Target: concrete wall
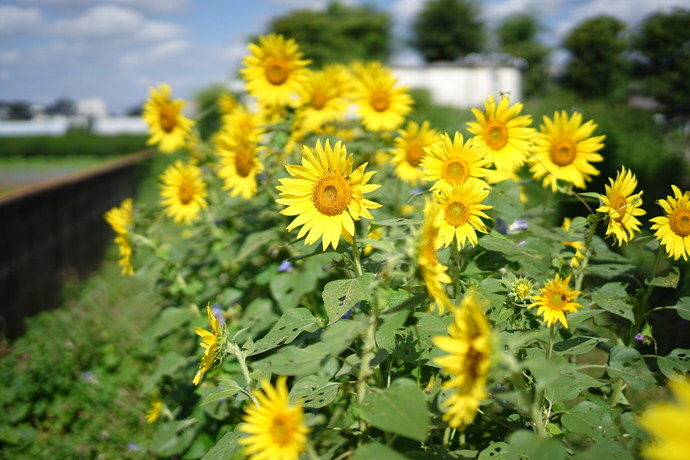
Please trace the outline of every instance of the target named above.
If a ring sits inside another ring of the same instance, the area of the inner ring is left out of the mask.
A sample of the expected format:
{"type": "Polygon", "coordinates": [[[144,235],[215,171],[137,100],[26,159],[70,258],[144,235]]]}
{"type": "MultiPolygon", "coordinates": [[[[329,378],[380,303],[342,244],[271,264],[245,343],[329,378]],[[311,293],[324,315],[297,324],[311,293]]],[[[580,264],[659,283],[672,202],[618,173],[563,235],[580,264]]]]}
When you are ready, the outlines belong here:
{"type": "Polygon", "coordinates": [[[522,75],[519,68],[508,66],[483,67],[479,66],[474,67],[445,65],[423,67],[392,67],[393,72],[398,79],[398,83],[413,89],[423,89],[428,90],[434,103],[462,108],[482,107],[487,96],[492,95],[496,98],[501,92],[509,93],[512,101],[519,101],[522,97],[522,75]]]}

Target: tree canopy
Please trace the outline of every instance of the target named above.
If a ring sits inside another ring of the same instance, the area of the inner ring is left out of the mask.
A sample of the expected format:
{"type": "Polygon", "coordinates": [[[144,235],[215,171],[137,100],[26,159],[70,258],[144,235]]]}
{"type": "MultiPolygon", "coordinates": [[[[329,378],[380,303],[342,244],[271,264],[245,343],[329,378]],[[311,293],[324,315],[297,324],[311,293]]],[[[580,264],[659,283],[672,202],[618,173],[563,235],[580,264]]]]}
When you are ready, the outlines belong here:
{"type": "Polygon", "coordinates": [[[484,25],[480,18],[480,10],[476,3],[468,0],[429,0],[424,5],[414,20],[412,28],[412,37],[410,44],[419,51],[427,62],[444,61],[453,61],[470,53],[480,51],[484,43],[484,25]]]}

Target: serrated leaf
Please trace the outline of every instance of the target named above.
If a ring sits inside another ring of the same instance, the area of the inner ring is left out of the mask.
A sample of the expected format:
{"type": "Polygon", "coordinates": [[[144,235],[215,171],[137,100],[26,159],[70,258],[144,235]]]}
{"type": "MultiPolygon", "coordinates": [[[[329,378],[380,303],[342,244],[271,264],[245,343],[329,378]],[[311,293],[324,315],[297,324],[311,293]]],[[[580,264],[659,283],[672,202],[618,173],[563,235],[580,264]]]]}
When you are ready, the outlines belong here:
{"type": "Polygon", "coordinates": [[[675,289],[678,284],[680,276],[679,269],[677,266],[672,266],[668,273],[655,277],[650,280],[645,280],[645,283],[648,285],[675,289]]]}
{"type": "Polygon", "coordinates": [[[233,455],[243,447],[237,443],[242,436],[242,432],[238,431],[234,431],[225,434],[202,458],[201,460],[225,460],[233,458],[233,455]]]}
{"type": "Polygon", "coordinates": [[[573,337],[564,341],[558,342],[553,345],[553,350],[559,353],[577,355],[586,353],[592,350],[598,343],[607,341],[604,339],[593,337],[589,337],[579,336],[577,337],[573,337]]]}
{"type": "Polygon", "coordinates": [[[635,266],[631,264],[623,263],[619,264],[615,263],[605,263],[603,264],[593,264],[589,265],[586,269],[586,273],[590,275],[594,275],[605,279],[609,279],[623,274],[629,271],[634,270],[635,266]]]}
{"type": "Polygon", "coordinates": [[[391,352],[395,349],[396,343],[396,332],[401,329],[410,313],[409,310],[401,310],[390,313],[386,312],[379,317],[382,321],[376,331],[375,338],[378,347],[391,352]]]}
{"type": "Polygon", "coordinates": [[[382,391],[374,390],[365,397],[360,408],[363,419],[372,425],[382,430],[404,436],[421,442],[426,439],[430,421],[429,413],[422,392],[417,386],[415,382],[407,379],[398,379],[388,388],[382,391]]]}
{"type": "Polygon", "coordinates": [[[607,283],[592,293],[592,300],[603,309],[626,319],[632,323],[635,321],[634,315],[632,310],[632,306],[625,301],[628,296],[624,286],[620,283],[607,283]]]}
{"type": "Polygon", "coordinates": [[[502,253],[506,255],[515,255],[520,254],[525,251],[513,241],[505,238],[501,238],[497,237],[493,235],[486,235],[478,240],[478,244],[488,250],[502,253]]]}
{"type": "Polygon", "coordinates": [[[354,279],[340,280],[331,281],[326,285],[322,294],[324,305],[330,324],[341,318],[360,301],[366,298],[369,294],[371,286],[375,279],[375,275],[370,273],[366,273],[354,279]]]}
{"type": "Polygon", "coordinates": [[[636,390],[642,390],[656,383],[653,375],[645,363],[643,358],[637,350],[622,346],[615,346],[610,350],[609,361],[607,368],[608,375],[614,378],[621,378],[632,388],[636,390]]]}
{"type": "Polygon", "coordinates": [[[230,379],[226,379],[221,382],[218,390],[208,394],[200,405],[202,406],[214,403],[219,401],[233,396],[241,391],[242,391],[242,387],[234,380],[230,379]]]}
{"type": "Polygon", "coordinates": [[[373,442],[361,446],[356,449],[353,456],[353,460],[370,460],[374,459],[379,460],[405,460],[407,457],[379,443],[373,442]]]}
{"type": "Polygon", "coordinates": [[[620,433],[611,417],[610,413],[605,408],[590,401],[581,401],[561,416],[561,423],[566,429],[576,433],[584,434],[598,441],[609,439],[616,439],[620,438],[620,433]]]}
{"type": "Polygon", "coordinates": [[[250,356],[265,352],[282,345],[291,343],[300,333],[307,331],[315,331],[318,321],[307,308],[297,308],[285,311],[278,321],[268,333],[262,338],[255,342],[255,350],[250,356]]]}
{"type": "Polygon", "coordinates": [[[298,348],[290,345],[280,352],[260,360],[253,363],[253,368],[260,371],[268,371],[274,374],[281,375],[301,375],[318,373],[329,356],[329,351],[325,343],[320,342],[304,348],[298,348]]]}
{"type": "Polygon", "coordinates": [[[336,398],[340,385],[338,382],[331,382],[321,376],[311,375],[298,380],[292,387],[289,394],[290,401],[294,402],[301,401],[303,407],[308,408],[318,408],[326,406],[336,398]]]}
{"type": "Polygon", "coordinates": [[[668,356],[658,358],[657,363],[661,371],[667,378],[672,379],[687,375],[690,370],[690,349],[685,349],[677,348],[667,355],[668,356]]]}
{"type": "MultiPolygon", "coordinates": [[[[349,347],[354,340],[367,326],[365,321],[349,320],[339,320],[323,329],[321,342],[330,355],[337,356],[349,347]]],[[[362,317],[363,320],[368,318],[362,317]]]]}
{"type": "Polygon", "coordinates": [[[450,316],[446,317],[446,322],[436,315],[422,312],[419,312],[414,314],[417,319],[415,334],[419,337],[419,344],[416,346],[419,348],[420,358],[428,360],[428,365],[434,365],[431,359],[446,354],[433,343],[433,338],[437,336],[447,336],[447,321],[452,320],[450,316]]]}
{"type": "Polygon", "coordinates": [[[527,458],[533,460],[565,460],[567,457],[567,450],[565,446],[559,439],[553,438],[543,438],[532,432],[522,430],[518,430],[509,436],[508,441],[508,454],[507,458],[516,459],[527,458]]]}
{"type": "Polygon", "coordinates": [[[690,297],[681,297],[677,303],[673,306],[667,308],[675,309],[680,317],[686,320],[690,320],[690,297]]]}

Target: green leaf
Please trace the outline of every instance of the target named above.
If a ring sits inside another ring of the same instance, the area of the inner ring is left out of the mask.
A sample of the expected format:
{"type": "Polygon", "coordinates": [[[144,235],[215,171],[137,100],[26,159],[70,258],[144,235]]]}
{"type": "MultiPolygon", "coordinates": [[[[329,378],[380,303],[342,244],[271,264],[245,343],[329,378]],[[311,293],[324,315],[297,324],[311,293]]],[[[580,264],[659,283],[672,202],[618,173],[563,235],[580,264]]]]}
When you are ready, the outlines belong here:
{"type": "Polygon", "coordinates": [[[404,436],[421,442],[426,439],[430,421],[430,417],[425,402],[423,394],[414,381],[406,379],[398,379],[388,388],[382,391],[374,389],[363,400],[361,406],[361,414],[365,421],[382,430],[404,436]]]}
{"type": "Polygon", "coordinates": [[[655,378],[647,366],[643,358],[637,350],[622,346],[615,346],[610,350],[609,362],[606,370],[611,378],[621,378],[632,388],[636,390],[642,390],[656,383],[655,378]]]}
{"type": "Polygon", "coordinates": [[[443,355],[446,353],[436,347],[432,339],[437,336],[447,336],[447,322],[453,318],[447,315],[446,323],[436,315],[423,312],[418,312],[414,315],[417,319],[417,324],[412,328],[416,328],[415,333],[419,339],[418,345],[421,359],[425,359],[429,361],[429,365],[437,366],[431,362],[433,358],[443,355]]]}
{"type": "Polygon", "coordinates": [[[202,406],[217,402],[223,399],[231,397],[238,393],[244,389],[234,380],[230,379],[226,379],[221,382],[219,386],[223,388],[208,394],[200,405],[202,406]]]}
{"type": "Polygon", "coordinates": [[[323,407],[331,403],[336,397],[341,384],[337,382],[330,382],[322,376],[311,375],[298,380],[292,387],[290,391],[289,397],[292,402],[301,401],[304,408],[318,408],[323,407]]]}
{"type": "Polygon", "coordinates": [[[264,331],[276,323],[278,319],[278,315],[274,311],[272,301],[268,298],[256,298],[248,304],[245,308],[238,325],[239,329],[247,328],[247,331],[236,338],[236,342],[242,342],[244,338],[257,337],[258,334],[264,331]]]}
{"type": "Polygon", "coordinates": [[[375,338],[377,346],[392,353],[396,346],[396,332],[402,328],[409,314],[409,310],[399,310],[391,313],[386,312],[381,315],[382,322],[376,331],[375,338]]]}
{"type": "Polygon", "coordinates": [[[683,349],[677,348],[667,355],[668,356],[658,358],[657,363],[661,371],[667,378],[672,379],[687,375],[690,370],[690,349],[683,349]]]}
{"type": "Polygon", "coordinates": [[[675,289],[677,286],[680,278],[679,269],[677,266],[672,266],[668,273],[664,275],[654,277],[650,280],[645,280],[646,285],[655,286],[675,289]]]}
{"type": "Polygon", "coordinates": [[[562,415],[561,420],[562,425],[568,430],[586,435],[598,441],[616,439],[620,439],[620,433],[610,414],[606,408],[591,401],[581,401],[568,411],[562,415]]]}
{"type": "Polygon", "coordinates": [[[531,460],[563,460],[567,458],[567,450],[564,444],[560,440],[553,438],[543,438],[532,432],[523,430],[519,430],[512,433],[508,439],[508,454],[505,458],[516,459],[527,458],[531,460]]]}
{"type": "Polygon", "coordinates": [[[620,283],[607,283],[592,293],[592,300],[603,309],[626,319],[633,324],[635,320],[631,305],[626,302],[628,295],[624,286],[620,283]]]}
{"type": "Polygon", "coordinates": [[[513,241],[502,237],[495,237],[496,233],[491,233],[493,234],[483,236],[482,238],[478,240],[479,245],[490,251],[499,252],[508,255],[515,255],[523,253],[525,251],[513,241]]]}
{"type": "Polygon", "coordinates": [[[270,356],[253,363],[253,369],[267,371],[277,375],[302,375],[319,373],[329,355],[329,351],[327,345],[321,342],[309,346],[305,348],[300,348],[289,346],[283,350],[270,356]]]}
{"type": "Polygon", "coordinates": [[[591,460],[610,459],[631,460],[635,457],[624,446],[617,442],[610,440],[603,441],[599,441],[586,451],[577,453],[576,455],[572,457],[572,460],[591,460]]]}
{"type": "Polygon", "coordinates": [[[673,306],[667,308],[675,309],[680,317],[686,320],[690,320],[690,297],[681,297],[677,303],[673,306]]]}
{"type": "Polygon", "coordinates": [[[156,339],[165,335],[179,328],[184,324],[192,320],[195,316],[189,309],[176,307],[168,307],[163,309],[158,317],[153,324],[143,336],[156,339]]]}
{"type": "Polygon", "coordinates": [[[142,387],[141,392],[142,395],[149,393],[158,383],[161,378],[167,375],[175,375],[179,369],[187,365],[187,359],[173,352],[169,352],[161,356],[154,372],[147,378],[142,387]]]}
{"type": "Polygon", "coordinates": [[[373,442],[372,443],[368,443],[361,446],[356,449],[353,456],[353,460],[370,460],[374,459],[379,460],[405,460],[409,458],[379,443],[373,442]]]}
{"type": "Polygon", "coordinates": [[[491,442],[489,446],[480,452],[478,456],[478,460],[508,460],[508,453],[509,447],[506,442],[491,442]]]}
{"type": "Polygon", "coordinates": [[[579,336],[577,337],[573,337],[564,341],[558,342],[553,345],[553,350],[559,353],[575,355],[587,353],[593,349],[598,343],[607,341],[604,338],[579,336]]]}
{"type": "Polygon", "coordinates": [[[417,225],[423,222],[417,219],[415,220],[403,218],[396,218],[394,219],[390,219],[379,221],[373,222],[374,225],[381,226],[408,226],[417,225]]]}
{"type": "Polygon", "coordinates": [[[590,264],[586,269],[586,274],[597,276],[605,279],[609,279],[623,274],[629,271],[633,271],[636,265],[628,264],[607,263],[603,264],[590,264]]]}
{"type": "Polygon", "coordinates": [[[164,457],[171,457],[181,454],[189,447],[195,436],[195,430],[189,429],[193,423],[188,420],[181,420],[177,421],[164,422],[160,424],[154,435],[150,445],[150,449],[159,456],[164,457]]]}
{"type": "Polygon", "coordinates": [[[311,332],[317,329],[318,319],[314,317],[308,309],[304,308],[295,308],[284,312],[280,318],[270,331],[261,339],[255,342],[255,351],[250,355],[255,355],[272,349],[291,342],[301,333],[305,331],[311,332]]]}
{"type": "Polygon", "coordinates": [[[243,433],[239,431],[234,431],[225,434],[202,458],[202,460],[227,460],[232,458],[234,454],[238,452],[243,447],[237,443],[243,433]]]}
{"type": "Polygon", "coordinates": [[[258,249],[265,245],[275,241],[279,241],[279,234],[278,230],[274,228],[270,228],[270,229],[252,233],[246,237],[235,258],[237,260],[241,261],[245,259],[258,249]]]}
{"type": "Polygon", "coordinates": [[[544,390],[544,394],[546,398],[550,403],[555,404],[559,402],[565,402],[576,398],[586,389],[594,387],[599,387],[606,384],[585,374],[575,371],[568,371],[549,384],[544,390]]]}
{"type": "Polygon", "coordinates": [[[337,356],[349,347],[354,340],[367,326],[366,321],[369,318],[362,316],[362,320],[340,320],[323,329],[321,342],[330,355],[337,356]]]}
{"type": "Polygon", "coordinates": [[[325,307],[329,320],[329,324],[334,322],[343,317],[354,305],[367,297],[370,291],[371,286],[375,279],[375,275],[370,273],[366,273],[354,279],[340,280],[331,281],[326,285],[322,295],[325,307]]]}

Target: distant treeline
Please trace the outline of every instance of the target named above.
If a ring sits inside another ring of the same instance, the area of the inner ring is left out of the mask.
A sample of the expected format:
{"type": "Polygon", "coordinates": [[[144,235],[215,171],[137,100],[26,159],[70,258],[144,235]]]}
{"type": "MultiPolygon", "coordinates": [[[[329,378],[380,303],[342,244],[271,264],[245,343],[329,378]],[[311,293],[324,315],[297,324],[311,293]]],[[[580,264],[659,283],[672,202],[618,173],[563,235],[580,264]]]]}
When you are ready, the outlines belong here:
{"type": "Polygon", "coordinates": [[[92,156],[110,156],[127,154],[146,148],[147,135],[137,135],[125,134],[110,136],[103,136],[81,131],[73,131],[61,136],[10,137],[0,137],[0,157],[73,156],[87,155],[92,156]]]}

